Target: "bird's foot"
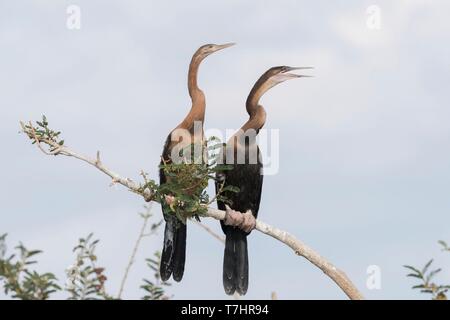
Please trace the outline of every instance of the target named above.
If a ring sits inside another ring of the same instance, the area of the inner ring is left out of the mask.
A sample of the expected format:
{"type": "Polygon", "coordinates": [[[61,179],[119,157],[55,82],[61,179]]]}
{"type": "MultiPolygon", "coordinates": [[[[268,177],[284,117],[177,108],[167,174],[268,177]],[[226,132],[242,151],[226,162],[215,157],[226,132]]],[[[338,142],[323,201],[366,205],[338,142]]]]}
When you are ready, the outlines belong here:
{"type": "Polygon", "coordinates": [[[243,217],[242,213],[238,211],[236,211],[232,209],[227,205],[226,208],[226,213],[224,221],[224,224],[228,226],[238,226],[242,223],[244,218],[243,217]]]}
{"type": "Polygon", "coordinates": [[[244,218],[244,219],[243,223],[239,226],[239,228],[248,233],[255,229],[256,225],[256,220],[251,211],[249,210],[242,214],[244,218]]]}
{"type": "Polygon", "coordinates": [[[226,206],[226,213],[224,221],[225,225],[238,227],[239,228],[247,233],[253,230],[256,226],[256,220],[251,211],[249,209],[247,212],[243,213],[232,209],[228,206],[226,206]]]}

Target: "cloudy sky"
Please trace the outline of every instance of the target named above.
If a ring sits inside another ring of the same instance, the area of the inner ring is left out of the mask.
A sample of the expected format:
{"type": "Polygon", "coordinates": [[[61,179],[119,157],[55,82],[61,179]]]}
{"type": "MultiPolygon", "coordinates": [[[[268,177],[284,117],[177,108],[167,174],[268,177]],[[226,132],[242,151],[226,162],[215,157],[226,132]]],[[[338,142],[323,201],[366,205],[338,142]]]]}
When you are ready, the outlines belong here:
{"type": "MultiPolygon", "coordinates": [[[[64,269],[74,261],[71,250],[80,236],[93,232],[101,241],[98,251],[100,264],[107,268],[108,290],[115,295],[140,227],[143,201],[119,186],[110,187],[108,178],[88,166],[73,159],[44,156],[19,133],[18,120],[32,120],[46,114],[54,128],[62,131],[67,145],[90,156],[100,149],[105,163],[124,176],[136,179],[143,168],[156,178],[158,161],[166,134],[187,114],[190,104],[186,86],[187,67],[193,52],[202,44],[236,42],[236,46],[206,58],[201,68],[198,82],[207,95],[206,128],[235,129],[248,118],[243,104],[253,83],[268,68],[275,65],[314,66],[314,78],[293,80],[274,88],[261,100],[267,111],[266,129],[280,129],[280,172],[265,178],[260,219],[293,233],[345,271],[368,299],[424,298],[410,289],[414,282],[405,277],[404,264],[421,265],[434,256],[436,265],[448,266],[438,279],[449,282],[450,257],[439,251],[437,239],[450,240],[450,147],[450,117],[448,85],[450,81],[449,2],[444,0],[352,1],[207,1],[132,1],[128,0],[16,1],[0,0],[0,100],[2,148],[1,167],[0,233],[9,232],[9,250],[20,240],[28,247],[43,249],[38,270],[54,272],[64,282],[64,269]],[[381,290],[370,290],[366,287],[367,267],[376,264],[381,270],[381,290]],[[67,29],[67,7],[72,4],[81,8],[81,30],[67,29]],[[373,4],[380,10],[380,26],[373,25],[366,10],[373,4]]],[[[255,232],[249,238],[250,264],[250,285],[246,299],[267,299],[274,290],[280,299],[346,298],[336,285],[319,270],[272,239],[255,232]]],[[[176,298],[213,299],[226,297],[221,284],[223,246],[196,225],[189,225],[187,262],[184,280],[168,290],[176,298]]],[[[142,277],[152,277],[143,260],[161,247],[162,233],[143,242],[125,289],[125,298],[140,298],[142,277]]],[[[204,220],[212,228],[220,233],[218,221],[204,220]]],[[[161,218],[159,208],[154,206],[155,221],[161,218]]]]}

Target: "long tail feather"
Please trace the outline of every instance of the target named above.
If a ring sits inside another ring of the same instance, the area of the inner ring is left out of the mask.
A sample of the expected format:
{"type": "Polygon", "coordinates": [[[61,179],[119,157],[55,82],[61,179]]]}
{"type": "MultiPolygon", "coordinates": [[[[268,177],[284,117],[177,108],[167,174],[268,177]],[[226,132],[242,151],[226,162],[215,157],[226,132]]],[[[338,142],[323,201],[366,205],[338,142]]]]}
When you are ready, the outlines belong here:
{"type": "Polygon", "coordinates": [[[185,263],[186,249],[186,242],[187,228],[185,224],[181,224],[178,228],[176,234],[176,242],[173,263],[173,279],[178,282],[182,280],[184,272],[185,263]]]}
{"type": "Polygon", "coordinates": [[[160,274],[162,280],[167,281],[170,277],[173,271],[173,259],[175,248],[176,242],[176,224],[173,220],[168,220],[165,225],[163,248],[161,257],[160,274]]]}
{"type": "Polygon", "coordinates": [[[179,222],[175,219],[167,219],[165,227],[163,248],[161,257],[160,274],[163,281],[169,280],[170,276],[173,275],[174,280],[178,282],[182,279],[184,273],[187,229],[186,225],[179,222]]]}
{"type": "Polygon", "coordinates": [[[241,230],[234,228],[230,228],[226,230],[226,240],[224,253],[223,274],[223,283],[225,291],[228,295],[232,295],[236,290],[241,296],[246,294],[248,287],[248,262],[247,239],[247,235],[241,230]]]}

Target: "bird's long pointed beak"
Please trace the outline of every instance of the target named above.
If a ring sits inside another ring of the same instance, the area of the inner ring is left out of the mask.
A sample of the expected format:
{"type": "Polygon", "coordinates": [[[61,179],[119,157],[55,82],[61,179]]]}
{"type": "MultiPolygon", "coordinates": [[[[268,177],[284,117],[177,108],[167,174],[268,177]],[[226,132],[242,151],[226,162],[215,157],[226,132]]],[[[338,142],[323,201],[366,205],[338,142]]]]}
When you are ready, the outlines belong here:
{"type": "Polygon", "coordinates": [[[217,45],[216,47],[214,51],[214,52],[230,47],[235,45],[237,43],[225,43],[227,44],[217,45]]]}
{"type": "Polygon", "coordinates": [[[299,70],[310,69],[314,69],[314,67],[287,67],[287,71],[290,72],[288,71],[299,70]]]}
{"type": "Polygon", "coordinates": [[[287,67],[285,71],[284,70],[283,75],[287,77],[288,78],[292,78],[309,77],[314,77],[310,75],[297,74],[293,73],[288,73],[295,70],[303,70],[312,69],[315,67],[287,67]]]}

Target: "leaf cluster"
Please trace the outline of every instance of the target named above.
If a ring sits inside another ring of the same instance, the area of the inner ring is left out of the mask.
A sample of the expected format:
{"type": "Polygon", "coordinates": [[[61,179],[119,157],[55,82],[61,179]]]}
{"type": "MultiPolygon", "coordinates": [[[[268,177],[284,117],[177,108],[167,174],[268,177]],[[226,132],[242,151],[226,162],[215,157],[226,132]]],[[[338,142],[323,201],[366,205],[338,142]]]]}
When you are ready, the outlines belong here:
{"type": "Polygon", "coordinates": [[[172,285],[168,282],[165,282],[161,280],[159,272],[159,268],[161,260],[161,253],[158,251],[154,253],[154,257],[146,259],[147,265],[154,273],[153,273],[154,280],[143,279],[144,283],[141,287],[145,292],[145,294],[142,299],[145,300],[165,300],[169,299],[165,292],[166,287],[172,285]]]}
{"type": "MultiPolygon", "coordinates": [[[[420,280],[419,284],[413,286],[412,289],[419,289],[421,293],[431,294],[433,300],[447,300],[447,293],[450,288],[450,285],[445,285],[437,284],[432,281],[438,273],[439,273],[443,270],[440,268],[434,269],[430,269],[433,262],[433,258],[427,262],[423,268],[419,269],[415,267],[408,265],[403,266],[411,272],[406,276],[414,278],[420,280]]],[[[443,246],[443,251],[450,251],[447,245],[443,240],[438,242],[443,246]]]]}
{"type": "Polygon", "coordinates": [[[44,114],[41,121],[36,121],[34,126],[31,122],[27,124],[21,123],[23,131],[25,132],[32,141],[32,144],[40,143],[42,142],[48,145],[49,149],[49,152],[53,153],[57,153],[58,148],[64,146],[64,140],[60,138],[61,131],[55,131],[49,128],[49,122],[44,114]]]}
{"type": "Polygon", "coordinates": [[[25,300],[45,300],[49,298],[51,294],[61,289],[54,274],[48,272],[42,274],[30,269],[31,265],[36,264],[37,261],[33,260],[42,251],[38,250],[28,250],[22,243],[15,247],[17,253],[6,257],[6,234],[0,236],[0,281],[4,282],[4,293],[14,298],[25,300]]]}
{"type": "Polygon", "coordinates": [[[85,238],[80,238],[78,244],[73,249],[73,251],[76,255],[76,259],[74,264],[66,269],[66,273],[68,278],[66,284],[66,289],[70,294],[70,300],[84,300],[107,299],[112,299],[112,297],[105,292],[105,283],[107,279],[104,273],[104,268],[97,266],[97,256],[95,252],[99,240],[93,240],[93,234],[91,233],[85,238]]]}
{"type": "Polygon", "coordinates": [[[233,186],[221,187],[214,198],[210,199],[209,195],[205,190],[210,180],[218,181],[217,173],[232,169],[232,167],[227,165],[217,164],[217,151],[224,146],[217,137],[211,137],[204,146],[200,146],[202,152],[198,152],[199,145],[192,144],[180,151],[181,162],[175,162],[168,160],[162,161],[160,167],[166,177],[166,182],[158,187],[156,191],[160,198],[160,202],[165,203],[166,210],[176,215],[177,218],[184,223],[189,218],[202,216],[207,212],[207,208],[213,201],[218,200],[228,202],[224,194],[226,192],[239,192],[238,188],[233,186]],[[169,203],[165,200],[165,195],[171,195],[171,200],[169,203]],[[189,157],[182,157],[185,153],[190,153],[189,157]]]}

